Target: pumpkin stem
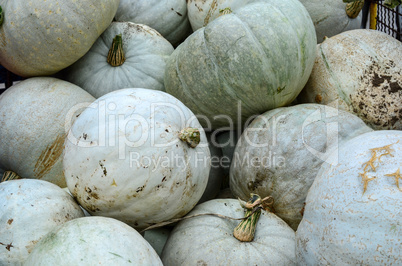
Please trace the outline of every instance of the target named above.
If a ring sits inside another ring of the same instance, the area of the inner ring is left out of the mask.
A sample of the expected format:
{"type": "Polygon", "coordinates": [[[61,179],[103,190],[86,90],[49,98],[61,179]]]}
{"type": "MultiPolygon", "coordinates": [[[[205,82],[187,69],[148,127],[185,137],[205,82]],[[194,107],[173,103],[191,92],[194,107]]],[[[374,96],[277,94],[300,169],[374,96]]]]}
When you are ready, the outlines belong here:
{"type": "Polygon", "coordinates": [[[225,7],[227,8],[221,9],[219,11],[219,16],[228,15],[226,14],[231,14],[233,12],[230,7],[225,7]]]}
{"type": "Polygon", "coordinates": [[[4,19],[4,15],[2,7],[0,5],[0,27],[2,24],[4,19]]]}
{"type": "Polygon", "coordinates": [[[125,57],[122,42],[122,36],[121,34],[117,34],[113,40],[112,45],[108,53],[107,60],[107,61],[111,66],[116,67],[122,65],[125,61],[125,57]]]}
{"type": "Polygon", "coordinates": [[[21,178],[19,175],[12,171],[5,171],[0,181],[0,183],[3,182],[16,179],[21,179],[21,178]]]}
{"type": "Polygon", "coordinates": [[[200,132],[198,129],[194,128],[184,128],[184,129],[180,131],[179,136],[180,140],[181,140],[187,143],[191,148],[195,148],[200,142],[200,132]]]}
{"type": "Polygon", "coordinates": [[[358,1],[351,2],[346,4],[345,11],[346,9],[346,15],[347,13],[348,17],[353,19],[357,17],[362,9],[364,5],[364,0],[356,0],[358,1]]]}
{"type": "Polygon", "coordinates": [[[251,193],[251,197],[249,201],[245,202],[239,199],[240,205],[246,209],[245,214],[246,219],[242,220],[234,230],[233,234],[235,238],[242,242],[251,242],[254,238],[257,223],[261,214],[261,209],[268,211],[273,211],[273,197],[267,197],[263,199],[258,195],[251,193]]]}

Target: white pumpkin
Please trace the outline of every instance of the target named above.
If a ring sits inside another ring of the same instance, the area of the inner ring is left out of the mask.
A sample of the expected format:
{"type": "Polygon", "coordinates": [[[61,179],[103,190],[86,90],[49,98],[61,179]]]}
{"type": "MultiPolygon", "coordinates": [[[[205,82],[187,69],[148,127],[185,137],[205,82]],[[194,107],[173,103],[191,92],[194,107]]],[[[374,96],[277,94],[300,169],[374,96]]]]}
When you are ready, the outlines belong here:
{"type": "Polygon", "coordinates": [[[49,182],[40,180],[28,179],[21,179],[19,180],[13,180],[0,183],[0,265],[22,265],[39,240],[56,227],[68,221],[84,216],[83,212],[73,198],[59,187],[49,182]]]}
{"type": "Polygon", "coordinates": [[[360,5],[356,5],[346,3],[342,0],[299,0],[305,6],[309,13],[313,21],[316,31],[317,38],[317,42],[320,43],[324,40],[325,37],[331,37],[345,31],[356,29],[360,28],[362,20],[362,16],[360,11],[362,7],[364,1],[361,1],[360,5]],[[347,9],[348,5],[351,5],[358,9],[354,12],[358,13],[357,17],[350,17],[347,13],[347,9]]]}
{"type": "Polygon", "coordinates": [[[147,25],[161,33],[169,42],[176,46],[182,41],[191,33],[191,29],[187,14],[186,0],[121,0],[115,16],[117,21],[130,21],[136,23],[147,25]]]}
{"type": "Polygon", "coordinates": [[[174,49],[172,45],[155,30],[145,25],[137,24],[130,22],[113,22],[98,39],[88,52],[79,60],[63,72],[64,78],[69,81],[79,86],[97,98],[109,92],[120,89],[136,87],[160,90],[164,90],[163,80],[166,61],[174,49]]]}
{"type": "Polygon", "coordinates": [[[92,105],[85,109],[73,124],[65,142],[64,159],[64,171],[68,187],[72,194],[91,215],[105,216],[118,219],[136,228],[141,228],[160,222],[184,215],[194,207],[201,197],[207,185],[210,168],[210,154],[205,133],[194,114],[178,100],[169,94],[160,91],[137,88],[130,88],[111,92],[97,99],[92,105]],[[189,128],[199,130],[200,143],[194,148],[179,139],[181,130],[189,128]]]}
{"type": "Polygon", "coordinates": [[[115,219],[103,217],[83,217],[64,224],[56,228],[47,234],[36,246],[26,261],[26,265],[58,265],[62,266],[79,265],[162,265],[160,258],[152,247],[137,231],[126,224],[115,219]]]}
{"type": "Polygon", "coordinates": [[[246,128],[236,146],[230,170],[230,187],[234,195],[244,200],[253,192],[263,197],[270,196],[274,197],[274,204],[275,214],[284,219],[295,231],[302,218],[305,199],[309,188],[313,182],[321,165],[327,163],[327,158],[332,151],[338,148],[338,145],[358,135],[372,131],[363,121],[353,114],[327,106],[316,104],[302,104],[294,106],[274,109],[259,116],[246,128]]]}
{"type": "Polygon", "coordinates": [[[344,32],[330,38],[319,44],[313,69],[308,81],[303,90],[298,96],[298,100],[303,103],[319,103],[329,105],[337,105],[341,109],[355,114],[375,130],[390,129],[402,130],[402,43],[386,33],[375,30],[363,29],[358,29],[344,32]]]}
{"type": "MultiPolygon", "coordinates": [[[[263,210],[256,225],[256,230],[253,242],[241,242],[233,236],[233,231],[240,221],[227,219],[210,215],[199,216],[181,221],[175,226],[166,243],[161,256],[163,262],[165,266],[174,265],[296,265],[295,248],[295,232],[283,221],[274,214],[263,210]]],[[[212,213],[235,218],[240,218],[244,217],[244,210],[240,205],[238,201],[234,199],[215,199],[196,206],[188,215],[193,215],[205,213],[212,213]]]]}
{"type": "Polygon", "coordinates": [[[62,170],[62,157],[63,145],[69,126],[84,108],[95,100],[90,94],[73,84],[59,79],[47,77],[36,77],[27,79],[15,84],[6,90],[0,97],[0,167],[7,171],[12,170],[22,177],[40,179],[52,182],[62,187],[67,186],[62,170]]]}
{"type": "Polygon", "coordinates": [[[87,52],[99,36],[110,24],[118,8],[119,0],[100,0],[94,1],[82,0],[78,1],[68,0],[50,0],[46,1],[28,0],[0,0],[0,16],[4,18],[0,24],[0,63],[10,71],[20,76],[27,77],[51,75],[65,68],[75,62],[87,52]]]}
{"type": "Polygon", "coordinates": [[[308,193],[304,216],[296,232],[297,248],[297,258],[300,265],[402,265],[402,189],[401,185],[402,139],[402,131],[385,130],[381,131],[375,131],[360,135],[346,142],[328,158],[333,163],[323,165],[308,193]]]}

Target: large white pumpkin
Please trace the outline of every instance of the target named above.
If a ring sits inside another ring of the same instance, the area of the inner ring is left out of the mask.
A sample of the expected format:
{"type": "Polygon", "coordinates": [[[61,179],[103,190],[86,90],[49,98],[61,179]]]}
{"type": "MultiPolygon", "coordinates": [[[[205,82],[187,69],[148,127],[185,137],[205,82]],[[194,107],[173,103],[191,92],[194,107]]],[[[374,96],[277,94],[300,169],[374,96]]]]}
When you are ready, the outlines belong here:
{"type": "Polygon", "coordinates": [[[384,129],[402,129],[402,47],[401,42],[386,33],[375,30],[363,29],[357,29],[344,32],[327,39],[318,46],[314,67],[306,85],[298,97],[299,102],[314,102],[329,105],[336,104],[341,109],[355,114],[373,128],[377,130],[384,129]]]}
{"type": "Polygon", "coordinates": [[[94,1],[82,0],[78,1],[68,0],[49,0],[45,1],[31,0],[0,0],[0,5],[4,19],[0,26],[0,61],[3,66],[15,74],[26,77],[50,75],[59,71],[72,64],[86,53],[101,34],[110,24],[118,8],[119,0],[100,0],[94,1]]]}
{"type": "Polygon", "coordinates": [[[200,121],[204,127],[214,129],[240,126],[253,116],[278,107],[290,104],[298,95],[307,81],[314,63],[316,47],[316,39],[314,27],[310,17],[304,6],[298,0],[276,0],[264,1],[260,0],[249,3],[227,14],[215,19],[206,26],[196,31],[175,49],[168,61],[165,73],[165,87],[167,92],[175,96],[200,117],[200,121]]]}
{"type": "MultiPolygon", "coordinates": [[[[233,236],[233,231],[240,221],[227,219],[210,215],[200,216],[187,219],[179,222],[170,234],[168,239],[164,247],[161,257],[165,266],[176,265],[296,265],[295,248],[295,232],[282,220],[272,213],[263,210],[256,224],[256,228],[254,240],[250,242],[241,242],[233,236]]],[[[236,199],[217,199],[208,201],[196,206],[188,215],[195,215],[205,213],[212,213],[235,218],[240,218],[244,217],[244,210],[236,199]]]]}
{"type": "Polygon", "coordinates": [[[156,30],[170,42],[176,46],[182,41],[191,33],[191,29],[187,14],[186,0],[121,0],[115,17],[117,21],[129,21],[147,25],[156,30]]]}
{"type": "Polygon", "coordinates": [[[372,131],[361,119],[354,115],[331,107],[317,104],[301,104],[294,106],[274,109],[259,116],[246,128],[236,146],[230,170],[230,187],[234,195],[245,200],[252,193],[256,193],[262,197],[271,196],[276,200],[274,204],[275,214],[287,222],[295,231],[302,218],[304,205],[308,190],[312,184],[321,165],[328,163],[327,158],[331,152],[344,142],[361,134],[372,131]]]}
{"type": "Polygon", "coordinates": [[[402,136],[402,131],[385,130],[369,132],[356,137],[345,143],[335,152],[329,158],[333,163],[323,165],[308,193],[304,215],[296,233],[298,262],[303,265],[402,265],[402,192],[401,188],[402,136]]]}
{"type": "Polygon", "coordinates": [[[13,85],[0,96],[0,168],[13,171],[22,177],[40,179],[52,182],[62,187],[67,186],[62,170],[62,157],[63,145],[69,126],[84,108],[96,99],[76,85],[59,79],[47,77],[30,78],[13,85]]]}
{"type": "Polygon", "coordinates": [[[65,79],[79,86],[97,98],[109,92],[120,89],[136,87],[160,90],[164,90],[164,86],[163,82],[166,62],[174,49],[172,45],[155,30],[145,25],[137,24],[130,22],[113,22],[98,39],[87,53],[82,58],[65,70],[63,74],[65,79]],[[124,61],[120,58],[115,61],[112,53],[115,53],[115,56],[123,54],[124,61]],[[117,48],[119,41],[121,42],[121,50],[117,48]],[[109,49],[112,52],[109,58],[109,49]],[[114,45],[117,50],[113,50],[114,45]]]}
{"type": "Polygon", "coordinates": [[[128,88],[111,92],[99,98],[81,114],[73,124],[65,142],[64,159],[64,170],[68,187],[72,194],[91,215],[106,216],[118,219],[136,228],[140,228],[176,217],[183,216],[194,207],[203,194],[207,184],[210,167],[210,154],[205,133],[193,113],[177,99],[170,95],[160,91],[137,88],[128,88]],[[179,139],[180,132],[187,127],[200,130],[200,143],[194,148],[179,139]]]}
{"type": "Polygon", "coordinates": [[[22,265],[37,243],[49,232],[59,225],[71,220],[84,216],[83,212],[71,196],[61,188],[49,182],[31,179],[21,179],[19,180],[13,180],[0,183],[0,265],[22,265]]]}
{"type": "Polygon", "coordinates": [[[61,266],[80,265],[148,265],[163,266],[158,255],[152,247],[137,231],[126,224],[115,219],[103,217],[83,217],[64,224],[56,228],[47,234],[36,246],[26,261],[26,265],[57,265],[61,266]]]}

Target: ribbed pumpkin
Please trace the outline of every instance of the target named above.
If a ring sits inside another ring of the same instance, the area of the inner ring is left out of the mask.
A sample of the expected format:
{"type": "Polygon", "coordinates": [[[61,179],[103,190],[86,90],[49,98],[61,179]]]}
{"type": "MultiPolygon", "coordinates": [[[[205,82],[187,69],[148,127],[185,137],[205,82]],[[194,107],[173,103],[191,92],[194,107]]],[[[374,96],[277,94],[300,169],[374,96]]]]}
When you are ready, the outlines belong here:
{"type": "Polygon", "coordinates": [[[340,149],[331,155],[329,160],[334,163],[323,165],[308,193],[304,215],[296,233],[297,249],[297,261],[302,265],[402,265],[402,199],[401,165],[402,159],[402,131],[384,130],[382,131],[375,131],[360,135],[343,144],[340,149]]]}
{"type": "MultiPolygon", "coordinates": [[[[258,221],[254,221],[251,227],[255,228],[255,232],[254,239],[250,242],[244,242],[240,241],[233,236],[233,232],[240,222],[210,215],[199,216],[180,221],[171,232],[161,255],[162,261],[165,266],[176,265],[296,265],[295,250],[295,232],[283,221],[274,214],[266,211],[262,210],[260,215],[258,221]]],[[[238,201],[234,199],[217,199],[208,201],[196,206],[188,215],[189,216],[207,213],[217,214],[235,218],[240,218],[244,217],[244,210],[240,205],[238,201]]]]}
{"type": "Polygon", "coordinates": [[[147,25],[156,30],[170,42],[176,46],[182,41],[191,33],[191,29],[187,14],[186,0],[121,0],[115,17],[117,21],[125,22],[128,21],[147,25]]]}
{"type": "Polygon", "coordinates": [[[20,76],[27,77],[51,75],[72,64],[86,53],[101,34],[110,24],[118,8],[119,0],[102,0],[94,1],[82,0],[78,1],[66,0],[50,0],[46,1],[30,0],[0,0],[3,20],[0,24],[0,61],[3,66],[12,72],[20,76]]]}
{"type": "Polygon", "coordinates": [[[85,216],[83,212],[71,196],[61,188],[49,182],[40,180],[26,179],[13,180],[0,183],[0,265],[23,265],[29,254],[40,240],[49,232],[59,225],[74,219],[85,216]]]}
{"type": "Polygon", "coordinates": [[[159,90],[164,90],[163,82],[166,63],[168,58],[174,50],[173,46],[155,30],[145,25],[135,24],[131,22],[113,22],[99,38],[87,53],[79,60],[67,69],[64,73],[65,79],[79,86],[97,98],[109,92],[116,90],[125,88],[138,87],[159,90]]]}
{"type": "Polygon", "coordinates": [[[154,90],[137,88],[129,88],[111,92],[99,98],[91,105],[83,111],[73,124],[65,142],[63,165],[68,188],[81,205],[92,215],[112,217],[122,221],[138,229],[176,217],[183,216],[194,207],[201,197],[207,185],[210,168],[210,154],[205,134],[195,115],[176,98],[164,92],[154,90]]]}
{"type": "Polygon", "coordinates": [[[26,261],[26,265],[58,265],[62,266],[77,265],[149,265],[162,266],[161,261],[157,254],[150,244],[135,230],[126,224],[115,219],[103,217],[83,217],[68,222],[56,228],[47,234],[36,246],[26,261]]]}
{"type": "Polygon", "coordinates": [[[286,105],[293,101],[302,89],[310,74],[315,59],[316,41],[314,27],[308,12],[298,0],[273,0],[271,1],[256,1],[212,21],[205,27],[198,30],[188,37],[173,53],[169,59],[165,73],[165,85],[166,91],[179,99],[196,114],[204,127],[215,128],[239,125],[253,115],[258,114],[277,107],[286,105]]]}
{"type": "Polygon", "coordinates": [[[298,98],[300,102],[313,102],[330,105],[336,104],[340,109],[354,113],[374,129],[402,129],[402,47],[401,42],[387,34],[376,30],[358,29],[341,33],[326,40],[318,46],[315,64],[309,80],[298,98]]]}
{"type": "Polygon", "coordinates": [[[230,187],[234,195],[244,200],[253,192],[263,197],[270,196],[274,197],[274,204],[275,214],[287,222],[295,231],[302,218],[304,205],[308,190],[322,164],[328,163],[326,159],[333,150],[338,148],[338,145],[358,135],[372,131],[363,121],[353,114],[330,107],[317,104],[302,104],[294,106],[274,109],[257,117],[243,133],[236,146],[230,170],[230,187]]]}
{"type": "Polygon", "coordinates": [[[62,159],[63,145],[69,126],[84,108],[96,99],[79,87],[71,83],[56,78],[44,77],[36,77],[27,79],[15,84],[5,91],[0,97],[0,167],[7,171],[12,170],[22,177],[46,180],[63,187],[67,186],[62,170],[62,159]]]}

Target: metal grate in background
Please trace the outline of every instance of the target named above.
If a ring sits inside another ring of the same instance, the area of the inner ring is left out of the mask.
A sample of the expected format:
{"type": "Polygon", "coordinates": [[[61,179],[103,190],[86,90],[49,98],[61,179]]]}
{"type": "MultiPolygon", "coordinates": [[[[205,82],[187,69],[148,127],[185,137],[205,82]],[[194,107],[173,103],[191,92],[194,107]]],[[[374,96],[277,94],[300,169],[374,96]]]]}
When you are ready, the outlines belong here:
{"type": "Polygon", "coordinates": [[[377,6],[376,25],[375,29],[386,33],[402,42],[402,7],[400,6],[393,9],[390,9],[383,5],[383,1],[371,1],[378,5],[377,6]]]}

